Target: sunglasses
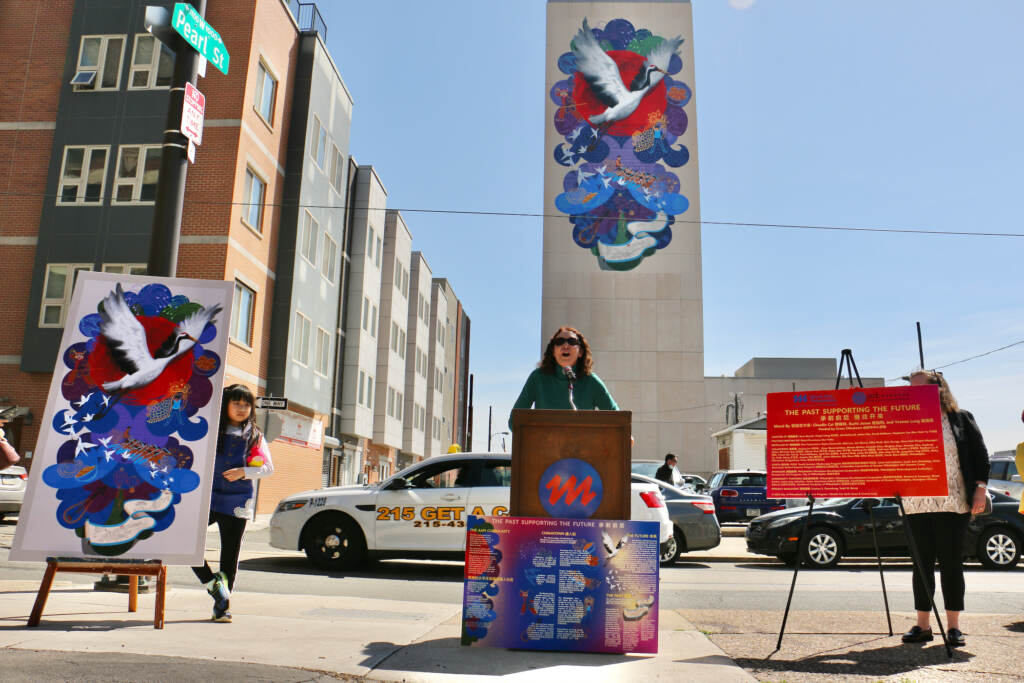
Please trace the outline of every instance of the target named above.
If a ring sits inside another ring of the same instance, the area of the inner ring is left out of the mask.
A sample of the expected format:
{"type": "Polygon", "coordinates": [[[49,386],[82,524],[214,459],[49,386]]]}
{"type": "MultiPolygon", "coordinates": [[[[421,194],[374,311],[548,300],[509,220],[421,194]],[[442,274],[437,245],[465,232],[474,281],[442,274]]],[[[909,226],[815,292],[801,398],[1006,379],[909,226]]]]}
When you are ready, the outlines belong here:
{"type": "Polygon", "coordinates": [[[573,338],[559,337],[553,340],[553,345],[556,346],[566,345],[575,346],[579,346],[581,341],[577,338],[573,338]]]}

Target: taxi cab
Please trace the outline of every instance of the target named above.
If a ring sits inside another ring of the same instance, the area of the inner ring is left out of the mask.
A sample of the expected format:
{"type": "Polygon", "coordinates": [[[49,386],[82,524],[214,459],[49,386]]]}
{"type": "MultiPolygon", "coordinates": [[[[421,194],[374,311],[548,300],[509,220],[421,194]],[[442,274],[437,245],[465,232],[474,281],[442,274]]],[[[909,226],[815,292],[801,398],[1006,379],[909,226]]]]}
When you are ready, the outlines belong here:
{"type": "MultiPolygon", "coordinates": [[[[467,515],[490,516],[507,515],[510,497],[511,457],[507,454],[460,453],[433,457],[402,470],[380,484],[333,487],[295,494],[280,501],[270,521],[270,545],[287,550],[302,550],[316,566],[329,570],[355,568],[368,557],[439,558],[464,559],[467,515]]],[[[662,545],[675,542],[670,518],[662,495],[657,486],[633,482],[631,486],[631,520],[660,522],[662,545]]]]}

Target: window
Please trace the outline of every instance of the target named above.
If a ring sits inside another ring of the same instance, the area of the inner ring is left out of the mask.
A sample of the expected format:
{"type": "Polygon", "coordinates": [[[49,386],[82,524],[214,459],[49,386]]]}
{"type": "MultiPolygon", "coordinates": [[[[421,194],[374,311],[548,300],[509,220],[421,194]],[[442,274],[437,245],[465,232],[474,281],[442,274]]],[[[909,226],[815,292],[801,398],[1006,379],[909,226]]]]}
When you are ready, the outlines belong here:
{"type": "Polygon", "coordinates": [[[109,273],[140,275],[145,275],[148,270],[147,264],[141,263],[104,263],[102,266],[102,272],[109,273]]]}
{"type": "Polygon", "coordinates": [[[366,253],[368,259],[372,261],[373,255],[373,248],[375,236],[375,232],[373,228],[369,226],[368,231],[366,253]]]}
{"type": "Polygon", "coordinates": [[[316,363],[315,372],[320,375],[327,376],[329,366],[330,342],[330,335],[326,330],[317,327],[315,359],[316,363]]]}
{"type": "Polygon", "coordinates": [[[406,334],[403,329],[399,329],[399,342],[397,351],[401,359],[405,360],[406,334]]]}
{"type": "Polygon", "coordinates": [[[174,64],[174,52],[160,41],[148,33],[136,34],[132,58],[128,89],[142,89],[165,88],[169,87],[172,79],[174,64]]]}
{"type": "Polygon", "coordinates": [[[400,422],[403,418],[404,412],[404,397],[402,392],[396,392],[396,403],[395,416],[400,422]]]}
{"type": "Polygon", "coordinates": [[[246,171],[244,193],[243,220],[247,225],[258,233],[262,232],[261,225],[266,188],[266,184],[251,168],[247,167],[246,171]]]}
{"type": "Polygon", "coordinates": [[[272,125],[276,96],[277,81],[269,71],[267,67],[261,59],[258,64],[256,82],[256,90],[254,107],[256,111],[266,123],[272,125]]]}
{"type": "Polygon", "coordinates": [[[48,264],[45,278],[41,308],[39,327],[63,327],[67,310],[77,278],[79,272],[92,270],[92,264],[48,264]]]}
{"type": "Polygon", "coordinates": [[[376,248],[375,263],[379,269],[381,265],[382,247],[382,241],[381,237],[376,237],[376,248]]]}
{"type": "Polygon", "coordinates": [[[370,325],[370,329],[369,331],[372,337],[376,338],[377,334],[378,324],[378,310],[376,305],[372,305],[371,310],[370,325]]]}
{"type": "Polygon", "coordinates": [[[255,291],[242,283],[236,281],[234,285],[232,312],[229,337],[251,348],[254,311],[255,291]]]}
{"type": "Polygon", "coordinates": [[[57,204],[99,204],[103,195],[109,146],[90,147],[82,146],[67,146],[64,151],[57,204]]]}
{"type": "Polygon", "coordinates": [[[386,412],[388,416],[394,417],[395,413],[394,411],[395,397],[396,392],[390,385],[387,389],[386,412]]]}
{"type": "Polygon", "coordinates": [[[322,124],[318,116],[314,115],[313,119],[312,134],[310,140],[310,153],[316,165],[322,169],[325,169],[325,159],[327,139],[327,133],[326,129],[322,124]]]}
{"type": "Polygon", "coordinates": [[[370,310],[370,303],[368,298],[364,297],[362,312],[362,322],[361,326],[364,331],[368,331],[369,314],[370,310]]]}
{"type": "Polygon", "coordinates": [[[438,345],[444,347],[444,327],[442,321],[439,319],[437,322],[436,329],[437,335],[436,333],[437,341],[438,345]]]}
{"type": "Polygon", "coordinates": [[[332,154],[329,174],[331,186],[339,194],[343,194],[343,181],[344,167],[343,158],[336,145],[332,145],[332,154]]]}
{"type": "Polygon", "coordinates": [[[337,244],[325,231],[324,235],[322,268],[321,271],[323,275],[329,282],[334,283],[337,260],[337,244]]]}
{"type": "Polygon", "coordinates": [[[372,409],[373,405],[373,392],[374,390],[373,377],[367,374],[367,397],[366,406],[372,409]]]}
{"type": "Polygon", "coordinates": [[[509,462],[501,461],[485,461],[480,472],[480,480],[474,484],[482,487],[489,486],[511,487],[511,466],[509,462]]]}
{"type": "Polygon", "coordinates": [[[115,175],[115,186],[111,203],[153,203],[155,199],[162,150],[161,145],[126,145],[120,147],[115,175]]]}
{"type": "Polygon", "coordinates": [[[472,486],[475,482],[472,481],[473,463],[465,461],[446,461],[439,463],[432,463],[423,467],[407,478],[408,485],[413,488],[425,488],[440,489],[472,486]]]}
{"type": "Polygon", "coordinates": [[[312,216],[308,209],[303,216],[303,227],[300,245],[300,252],[304,258],[308,261],[315,267],[317,262],[317,248],[319,240],[319,224],[312,216]]]}
{"type": "Polygon", "coordinates": [[[364,371],[360,370],[359,373],[359,379],[358,388],[357,403],[362,405],[364,400],[364,385],[366,376],[364,371]]]}
{"type": "Polygon", "coordinates": [[[110,36],[82,36],[76,73],[71,82],[75,91],[116,90],[119,86],[125,39],[124,35],[114,35],[110,36]]]}
{"type": "Polygon", "coordinates": [[[293,360],[304,366],[309,366],[309,361],[310,340],[311,332],[311,320],[297,311],[296,313],[295,325],[293,343],[293,360]]]}

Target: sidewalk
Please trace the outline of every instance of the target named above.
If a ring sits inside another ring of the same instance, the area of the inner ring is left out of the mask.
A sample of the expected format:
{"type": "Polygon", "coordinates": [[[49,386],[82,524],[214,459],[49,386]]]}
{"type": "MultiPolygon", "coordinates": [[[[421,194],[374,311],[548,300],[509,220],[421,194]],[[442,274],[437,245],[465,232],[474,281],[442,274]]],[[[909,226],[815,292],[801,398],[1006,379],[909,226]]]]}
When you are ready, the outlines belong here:
{"type": "Polygon", "coordinates": [[[30,629],[25,625],[38,589],[38,582],[0,580],[0,665],[5,681],[71,680],[110,681],[130,679],[158,681],[211,680],[307,681],[311,680],[444,681],[507,679],[518,681],[565,680],[612,681],[680,681],[749,682],[755,680],[676,611],[661,611],[658,655],[619,655],[534,652],[459,646],[461,608],[449,604],[415,603],[349,597],[244,593],[232,601],[233,624],[209,622],[209,597],[200,589],[168,588],[164,630],[152,627],[154,595],[139,595],[139,612],[127,613],[127,595],[96,592],[87,587],[60,581],[59,573],[39,627],[30,629]],[[45,651],[80,653],[69,659],[45,651]]]}

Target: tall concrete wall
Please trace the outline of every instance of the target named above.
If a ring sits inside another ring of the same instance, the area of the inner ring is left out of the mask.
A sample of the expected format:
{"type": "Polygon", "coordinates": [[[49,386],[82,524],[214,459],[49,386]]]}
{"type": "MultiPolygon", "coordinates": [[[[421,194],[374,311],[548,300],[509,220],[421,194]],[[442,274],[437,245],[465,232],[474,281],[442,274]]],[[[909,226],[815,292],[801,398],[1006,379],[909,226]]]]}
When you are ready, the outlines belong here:
{"type": "Polygon", "coordinates": [[[666,452],[703,454],[705,450],[702,293],[696,117],[691,8],[689,2],[581,2],[551,0],[547,7],[543,288],[541,349],[558,326],[569,324],[581,330],[593,348],[596,373],[605,381],[621,408],[633,412],[634,458],[661,458],[666,452]],[[632,114],[605,120],[610,99],[587,80],[607,66],[611,59],[622,81],[619,95],[640,100],[632,114]],[[668,74],[652,71],[656,83],[649,87],[635,77],[652,63],[668,74]],[[580,34],[585,21],[596,42],[580,34]]]}

